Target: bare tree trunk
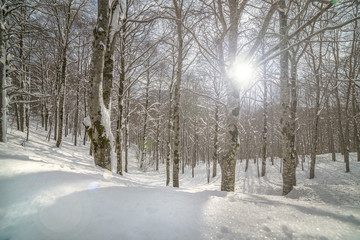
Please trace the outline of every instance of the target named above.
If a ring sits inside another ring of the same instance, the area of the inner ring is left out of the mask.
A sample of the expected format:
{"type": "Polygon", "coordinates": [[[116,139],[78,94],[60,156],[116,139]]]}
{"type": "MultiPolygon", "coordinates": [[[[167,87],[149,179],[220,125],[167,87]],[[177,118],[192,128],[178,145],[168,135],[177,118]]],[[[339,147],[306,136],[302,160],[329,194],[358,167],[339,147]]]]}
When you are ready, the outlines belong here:
{"type": "Polygon", "coordinates": [[[72,126],[69,124],[69,114],[65,108],[66,113],[65,116],[65,137],[67,137],[69,133],[69,128],[70,130],[72,126]]]}
{"type": "Polygon", "coordinates": [[[287,6],[286,8],[285,0],[281,0],[279,3],[279,14],[281,42],[280,47],[280,103],[282,111],[281,118],[282,147],[282,159],[283,169],[282,173],[283,179],[283,195],[288,194],[293,188],[296,183],[295,166],[295,160],[292,156],[293,151],[291,147],[291,138],[292,136],[290,122],[290,105],[289,107],[290,99],[289,76],[289,53],[287,49],[288,45],[287,34],[287,25],[288,17],[286,13],[287,6]]]}
{"type": "Polygon", "coordinates": [[[76,96],[76,105],[74,121],[74,132],[73,130],[74,138],[74,146],[77,146],[77,141],[79,120],[79,104],[80,98],[79,100],[80,88],[80,77],[78,77],[78,86],[76,96]]]}
{"type": "Polygon", "coordinates": [[[345,151],[344,135],[343,126],[342,114],[343,116],[341,105],[339,93],[338,85],[336,82],[337,86],[335,90],[335,94],[337,106],[337,115],[339,131],[339,140],[340,150],[343,155],[345,151]]]}
{"type": "Polygon", "coordinates": [[[56,147],[60,147],[60,146],[62,139],[63,126],[64,114],[65,91],[66,81],[66,69],[67,61],[66,52],[66,48],[64,47],[62,54],[63,54],[61,76],[60,84],[59,97],[59,114],[58,133],[57,138],[56,147]]]}
{"type": "Polygon", "coordinates": [[[210,144],[207,144],[206,151],[207,153],[206,160],[207,176],[207,182],[209,185],[210,179],[210,146],[209,148],[210,144]]]}
{"type": "MultiPolygon", "coordinates": [[[[25,104],[22,102],[24,101],[23,96],[19,96],[19,100],[21,101],[19,104],[19,112],[20,122],[19,120],[20,124],[20,131],[24,132],[25,128],[24,125],[25,127],[25,104]]],[[[21,88],[23,88],[23,84],[21,84],[21,88]]]]}
{"type": "Polygon", "coordinates": [[[123,93],[124,79],[125,76],[121,76],[123,75],[121,73],[120,79],[118,95],[118,118],[117,122],[116,139],[116,143],[117,163],[117,172],[118,174],[123,175],[122,172],[122,141],[121,137],[122,121],[122,116],[123,108],[122,97],[123,93]]]}
{"type": "Polygon", "coordinates": [[[359,129],[360,131],[358,124],[359,120],[359,115],[360,111],[359,106],[357,100],[355,89],[355,84],[353,84],[352,89],[352,106],[353,116],[354,134],[354,141],[357,153],[357,161],[360,161],[360,136],[359,129]]]}
{"type": "Polygon", "coordinates": [[[45,104],[41,103],[41,114],[40,112],[41,116],[41,127],[44,128],[45,124],[44,120],[45,121],[44,106],[44,105],[45,104]]]}
{"type": "Polygon", "coordinates": [[[247,172],[249,164],[249,159],[247,156],[246,161],[245,167],[244,171],[247,172]]]}
{"type": "Polygon", "coordinates": [[[330,113],[329,100],[330,96],[329,95],[326,101],[327,120],[327,126],[328,142],[329,152],[331,152],[332,156],[332,161],[336,161],[336,157],[334,144],[333,129],[333,124],[332,117],[330,113]]]}
{"type": "MultiPolygon", "coordinates": [[[[348,83],[347,92],[346,90],[345,115],[346,119],[345,120],[344,147],[344,159],[346,167],[346,172],[350,172],[349,156],[350,146],[350,132],[349,134],[350,128],[350,121],[349,104],[352,91],[352,86],[354,83],[350,80],[348,83]]],[[[358,63],[358,52],[357,45],[358,37],[355,31],[353,31],[353,35],[351,51],[349,58],[348,67],[347,65],[348,72],[347,76],[351,79],[355,79],[358,74],[355,73],[357,72],[359,68],[358,63]]],[[[359,11],[359,5],[357,2],[356,7],[356,15],[357,15],[359,11]]],[[[354,29],[357,29],[358,27],[357,21],[355,21],[355,25],[354,29]]],[[[355,124],[354,128],[357,132],[357,124],[355,124]]],[[[353,109],[354,109],[355,106],[355,111],[356,109],[354,102],[353,104],[353,109]]],[[[355,141],[356,143],[356,138],[355,141]]],[[[358,158],[359,160],[359,155],[358,158]]]]}
{"type": "Polygon", "coordinates": [[[196,147],[194,143],[193,152],[193,153],[191,161],[192,177],[193,178],[194,178],[194,174],[195,174],[194,170],[196,165],[196,147]]]}
{"type": "Polygon", "coordinates": [[[30,104],[28,103],[25,109],[25,115],[26,119],[25,123],[27,131],[26,140],[27,141],[29,141],[30,125],[30,104]]]}
{"type": "Polygon", "coordinates": [[[45,103],[45,131],[49,130],[48,129],[49,114],[49,111],[45,103]]]}
{"type": "Polygon", "coordinates": [[[125,102],[125,113],[124,130],[124,150],[125,154],[124,157],[124,170],[127,174],[128,170],[128,157],[129,141],[128,130],[129,120],[128,122],[129,117],[129,113],[130,95],[130,87],[127,92],[127,96],[125,102]]]}
{"type": "MultiPolygon", "coordinates": [[[[118,100],[118,117],[116,135],[116,142],[117,164],[117,173],[121,175],[123,174],[122,171],[122,141],[121,134],[122,126],[123,104],[123,97],[125,78],[125,51],[126,37],[124,33],[123,35],[120,39],[120,75],[119,79],[118,100]]],[[[121,30],[122,30],[123,34],[125,31],[126,25],[124,22],[121,30]]]]}
{"type": "MultiPolygon", "coordinates": [[[[87,96],[87,91],[85,87],[84,90],[84,100],[83,98],[84,104],[84,116],[87,117],[87,98],[86,94],[87,96]]],[[[88,132],[85,128],[84,132],[83,145],[87,144],[86,143],[86,141],[88,132]]]]}
{"type": "MultiPolygon", "coordinates": [[[[17,130],[20,130],[20,120],[19,115],[19,111],[18,107],[19,108],[17,103],[14,103],[15,119],[16,117],[17,130]]],[[[16,97],[15,100],[17,99],[16,97]]]]}
{"type": "Polygon", "coordinates": [[[310,179],[313,179],[315,176],[315,167],[316,157],[318,146],[318,129],[319,121],[320,115],[319,117],[320,111],[320,78],[317,73],[315,77],[316,79],[316,92],[315,113],[314,124],[312,129],[313,135],[312,147],[311,151],[311,155],[310,174],[310,179]]]}
{"type": "Polygon", "coordinates": [[[215,177],[217,174],[217,168],[218,150],[218,140],[219,122],[219,107],[217,103],[215,105],[215,124],[214,137],[214,141],[213,146],[214,144],[213,151],[213,176],[211,177],[215,177]]]}
{"type": "Polygon", "coordinates": [[[183,4],[178,5],[177,0],[173,0],[173,3],[176,16],[177,36],[177,63],[176,78],[174,90],[174,116],[173,114],[174,122],[173,130],[174,132],[174,147],[173,156],[174,154],[173,163],[173,187],[179,187],[179,166],[180,156],[179,152],[180,138],[180,90],[182,78],[183,53],[183,38],[182,23],[183,19],[182,10],[183,4]]]}
{"type": "MultiPolygon", "coordinates": [[[[0,76],[1,81],[0,102],[0,122],[1,120],[0,127],[0,141],[3,142],[7,142],[7,111],[6,92],[6,78],[7,80],[6,73],[6,52],[5,35],[4,37],[5,29],[5,25],[0,23],[0,76]]],[[[0,22],[4,23],[4,20],[3,11],[0,11],[0,22]]],[[[2,8],[2,3],[1,6],[2,8]]]]}
{"type": "MultiPolygon", "coordinates": [[[[290,145],[292,152],[291,156],[292,160],[291,161],[295,162],[294,169],[294,175],[296,172],[296,168],[298,164],[298,156],[296,146],[296,130],[297,101],[298,97],[297,96],[297,67],[298,59],[296,59],[296,53],[294,53],[294,55],[292,59],[291,60],[291,72],[290,85],[291,89],[290,90],[291,99],[290,104],[290,120],[289,118],[291,131],[290,145]]],[[[296,176],[294,176],[293,183],[295,186],[296,184],[296,176]]],[[[304,49],[306,48],[305,46],[304,49]]]]}
{"type": "MultiPolygon", "coordinates": [[[[239,93],[233,80],[226,73],[224,64],[222,64],[222,71],[225,77],[227,97],[226,131],[225,140],[225,146],[223,158],[220,162],[222,176],[221,177],[221,191],[235,191],[235,179],[236,157],[236,152],[238,148],[238,118],[240,109],[239,102],[239,93]]],[[[230,20],[230,24],[228,32],[228,55],[229,63],[233,64],[235,61],[237,51],[238,29],[238,24],[241,10],[238,9],[238,1],[234,0],[229,0],[230,20]]],[[[244,0],[242,4],[247,4],[244,0]]],[[[220,52],[223,52],[221,46],[220,52]]]]}
{"type": "Polygon", "coordinates": [[[103,101],[103,95],[101,91],[103,77],[104,63],[104,59],[106,48],[105,44],[108,36],[109,14],[108,0],[98,0],[98,17],[96,26],[94,30],[93,52],[92,55],[90,72],[89,95],[88,93],[89,114],[92,126],[89,130],[89,136],[92,142],[95,164],[106,169],[111,170],[111,147],[110,140],[108,136],[109,132],[106,131],[103,118],[105,118],[103,110],[104,111],[105,107],[103,101]]]}
{"type": "Polygon", "coordinates": [[[197,162],[198,156],[198,133],[197,135],[198,127],[197,116],[195,117],[194,130],[194,138],[193,151],[193,155],[191,163],[192,171],[192,178],[194,178],[194,174],[195,174],[194,170],[197,162]]]}
{"type": "Polygon", "coordinates": [[[344,135],[343,129],[342,114],[343,116],[339,92],[339,80],[338,82],[339,77],[338,75],[340,62],[339,49],[338,43],[335,43],[335,45],[333,49],[333,56],[335,60],[335,65],[334,69],[335,73],[335,87],[336,85],[335,91],[335,95],[337,111],[338,127],[340,151],[343,155],[345,150],[344,135]]]}
{"type": "Polygon", "coordinates": [[[54,108],[53,112],[54,111],[53,115],[54,121],[54,138],[52,138],[56,141],[57,140],[58,128],[58,100],[59,90],[58,92],[60,81],[60,72],[59,67],[57,67],[56,72],[55,86],[54,99],[53,108],[54,108]]]}
{"type": "Polygon", "coordinates": [[[320,69],[322,65],[322,46],[320,43],[319,54],[319,58],[317,66],[316,67],[316,62],[314,54],[315,54],[311,45],[310,46],[310,53],[311,53],[310,57],[312,60],[313,68],[313,72],[315,76],[315,88],[316,94],[315,99],[314,118],[314,122],[312,128],[313,137],[311,143],[312,144],[311,151],[310,177],[312,180],[315,176],[315,170],[316,156],[318,149],[318,137],[320,114],[320,69]]]}
{"type": "MultiPolygon", "coordinates": [[[[157,116],[158,118],[156,122],[156,132],[155,149],[156,154],[155,157],[155,170],[158,171],[159,171],[159,153],[160,149],[159,145],[160,139],[159,140],[160,132],[160,112],[157,116]]],[[[160,81],[158,92],[158,101],[160,107],[161,99],[161,93],[162,81],[160,81]]]]}
{"type": "Polygon", "coordinates": [[[186,151],[185,136],[185,131],[186,121],[185,118],[183,122],[182,133],[182,147],[181,164],[181,170],[182,174],[184,174],[185,168],[186,151]]]}
{"type": "Polygon", "coordinates": [[[266,65],[264,68],[264,79],[263,81],[264,93],[263,105],[264,103],[263,118],[263,132],[262,155],[262,163],[261,176],[265,176],[266,172],[266,163],[267,147],[267,143],[268,125],[267,123],[268,119],[268,110],[267,87],[267,78],[266,80],[267,75],[266,70],[266,65]]]}
{"type": "Polygon", "coordinates": [[[350,144],[349,129],[350,122],[349,115],[349,106],[351,87],[352,83],[349,81],[346,95],[345,112],[346,119],[345,120],[344,139],[344,157],[345,167],[346,172],[350,172],[349,159],[350,144]]]}
{"type": "Polygon", "coordinates": [[[170,164],[171,146],[171,127],[172,109],[172,103],[171,88],[172,83],[169,88],[169,115],[167,129],[167,139],[166,150],[167,148],[166,157],[166,186],[168,186],[170,182],[170,164]]]}
{"type": "Polygon", "coordinates": [[[59,93],[59,117],[58,136],[56,144],[56,147],[60,147],[62,140],[62,136],[64,117],[64,110],[66,86],[66,82],[67,60],[67,51],[69,44],[69,39],[71,24],[71,9],[72,1],[70,0],[67,5],[66,15],[65,34],[64,36],[61,36],[61,41],[62,39],[61,46],[62,50],[61,55],[62,58],[60,86],[59,93]]]}
{"type": "Polygon", "coordinates": [[[49,141],[49,143],[51,138],[52,124],[52,119],[50,116],[49,121],[49,129],[47,137],[47,141],[49,141]]]}
{"type": "Polygon", "coordinates": [[[304,166],[305,158],[305,154],[302,154],[301,166],[302,170],[303,172],[304,170],[304,166]]]}
{"type": "Polygon", "coordinates": [[[156,136],[155,149],[156,153],[155,158],[155,170],[158,171],[159,171],[159,146],[160,138],[159,140],[160,124],[160,120],[159,118],[156,122],[156,136]]]}
{"type": "Polygon", "coordinates": [[[140,161],[140,169],[142,169],[145,158],[146,152],[148,147],[147,138],[146,140],[147,122],[148,114],[149,96],[150,77],[150,75],[149,70],[146,75],[147,75],[146,78],[147,79],[146,84],[145,101],[144,112],[144,118],[143,116],[144,121],[142,135],[142,139],[140,142],[140,152],[141,156],[140,161]]]}

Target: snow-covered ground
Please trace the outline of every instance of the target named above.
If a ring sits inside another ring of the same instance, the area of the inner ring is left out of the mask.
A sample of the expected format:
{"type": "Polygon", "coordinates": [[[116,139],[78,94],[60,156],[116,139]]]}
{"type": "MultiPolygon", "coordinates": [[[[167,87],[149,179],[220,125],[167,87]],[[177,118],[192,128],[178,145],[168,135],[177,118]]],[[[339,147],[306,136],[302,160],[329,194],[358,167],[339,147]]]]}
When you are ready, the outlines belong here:
{"type": "Polygon", "coordinates": [[[145,172],[137,170],[137,161],[133,152],[130,156],[129,172],[122,177],[94,167],[92,157],[88,155],[88,146],[73,146],[70,138],[65,138],[61,148],[56,148],[54,141],[46,142],[44,130],[33,128],[30,137],[30,141],[22,145],[25,135],[9,128],[9,142],[0,144],[0,240],[33,239],[122,239],[184,239],[188,240],[197,239],[360,239],[360,163],[355,161],[357,155],[351,154],[350,173],[345,173],[345,167],[341,155],[337,155],[338,162],[332,162],[329,155],[318,155],[315,180],[308,180],[308,162],[305,163],[305,172],[299,166],[297,170],[297,187],[286,197],[281,196],[282,182],[278,159],[273,167],[268,161],[266,177],[258,178],[256,165],[250,162],[248,172],[244,173],[245,163],[238,161],[236,189],[235,193],[220,192],[220,177],[211,178],[211,182],[207,185],[205,165],[196,166],[195,178],[191,178],[191,169],[186,169],[180,180],[180,188],[165,187],[165,173],[163,165],[158,173],[150,168],[145,172]]]}

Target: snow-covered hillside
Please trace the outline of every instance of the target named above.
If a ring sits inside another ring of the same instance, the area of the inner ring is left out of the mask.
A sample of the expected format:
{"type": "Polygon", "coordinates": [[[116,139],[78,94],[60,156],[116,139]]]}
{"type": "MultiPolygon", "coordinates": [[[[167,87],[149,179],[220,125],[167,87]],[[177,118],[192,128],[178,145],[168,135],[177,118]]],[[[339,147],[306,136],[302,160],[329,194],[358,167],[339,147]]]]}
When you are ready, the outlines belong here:
{"type": "Polygon", "coordinates": [[[205,166],[197,166],[195,170],[195,178],[191,178],[191,169],[186,169],[180,180],[180,188],[165,187],[165,175],[163,165],[159,173],[148,168],[147,172],[139,171],[134,153],[130,156],[129,172],[121,177],[93,166],[92,157],[88,155],[88,146],[73,147],[70,139],[65,139],[60,149],[56,148],[53,141],[49,142],[45,140],[46,133],[39,129],[32,129],[29,142],[22,146],[25,135],[9,128],[9,143],[0,143],[0,240],[33,239],[165,239],[311,239],[360,239],[360,163],[355,161],[355,155],[351,155],[351,173],[345,173],[345,167],[340,154],[337,162],[332,162],[328,155],[318,155],[315,180],[308,180],[308,162],[305,163],[305,172],[298,166],[297,173],[297,187],[286,197],[281,196],[282,182],[278,159],[273,167],[268,163],[266,177],[258,178],[256,165],[251,162],[247,173],[244,172],[245,162],[237,164],[236,193],[220,192],[220,177],[212,178],[210,184],[207,184],[205,166]]]}

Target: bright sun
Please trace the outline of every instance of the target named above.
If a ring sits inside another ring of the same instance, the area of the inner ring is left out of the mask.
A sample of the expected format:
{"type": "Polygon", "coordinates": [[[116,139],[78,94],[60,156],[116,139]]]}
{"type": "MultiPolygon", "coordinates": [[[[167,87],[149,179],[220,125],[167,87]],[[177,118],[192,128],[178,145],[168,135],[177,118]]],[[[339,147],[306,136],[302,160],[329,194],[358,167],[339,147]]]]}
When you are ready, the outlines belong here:
{"type": "Polygon", "coordinates": [[[228,73],[230,78],[231,78],[241,87],[248,85],[253,80],[255,72],[255,68],[254,67],[251,63],[243,61],[237,61],[229,68],[228,73]]]}

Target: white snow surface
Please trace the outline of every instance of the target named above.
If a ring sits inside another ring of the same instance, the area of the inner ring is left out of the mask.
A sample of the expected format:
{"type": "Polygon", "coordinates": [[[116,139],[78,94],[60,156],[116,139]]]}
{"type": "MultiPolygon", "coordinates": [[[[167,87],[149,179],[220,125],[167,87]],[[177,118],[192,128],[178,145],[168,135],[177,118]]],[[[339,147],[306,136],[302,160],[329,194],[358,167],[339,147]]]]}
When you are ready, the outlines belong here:
{"type": "Polygon", "coordinates": [[[299,164],[297,171],[297,186],[287,197],[281,196],[282,182],[278,158],[273,166],[268,161],[266,177],[258,178],[256,165],[250,160],[248,173],[244,173],[245,161],[238,162],[236,176],[236,191],[232,193],[220,192],[220,167],[216,177],[207,185],[205,164],[199,164],[195,169],[195,178],[191,178],[191,168],[185,168],[185,174],[180,174],[180,188],[165,187],[165,169],[162,163],[159,172],[154,171],[152,166],[148,166],[146,171],[139,171],[134,150],[130,153],[129,172],[120,176],[94,166],[92,157],[88,155],[89,146],[73,146],[71,138],[65,138],[61,148],[56,148],[53,140],[49,142],[45,141],[46,132],[40,129],[31,128],[30,141],[21,146],[25,138],[25,134],[9,128],[8,143],[0,143],[0,239],[38,239],[147,239],[165,240],[174,239],[354,239],[360,239],[360,163],[356,161],[356,154],[351,154],[350,173],[345,173],[345,165],[340,154],[337,155],[338,162],[332,162],[329,154],[318,156],[316,168],[316,179],[308,180],[308,159],[305,164],[305,172],[299,164]]]}

